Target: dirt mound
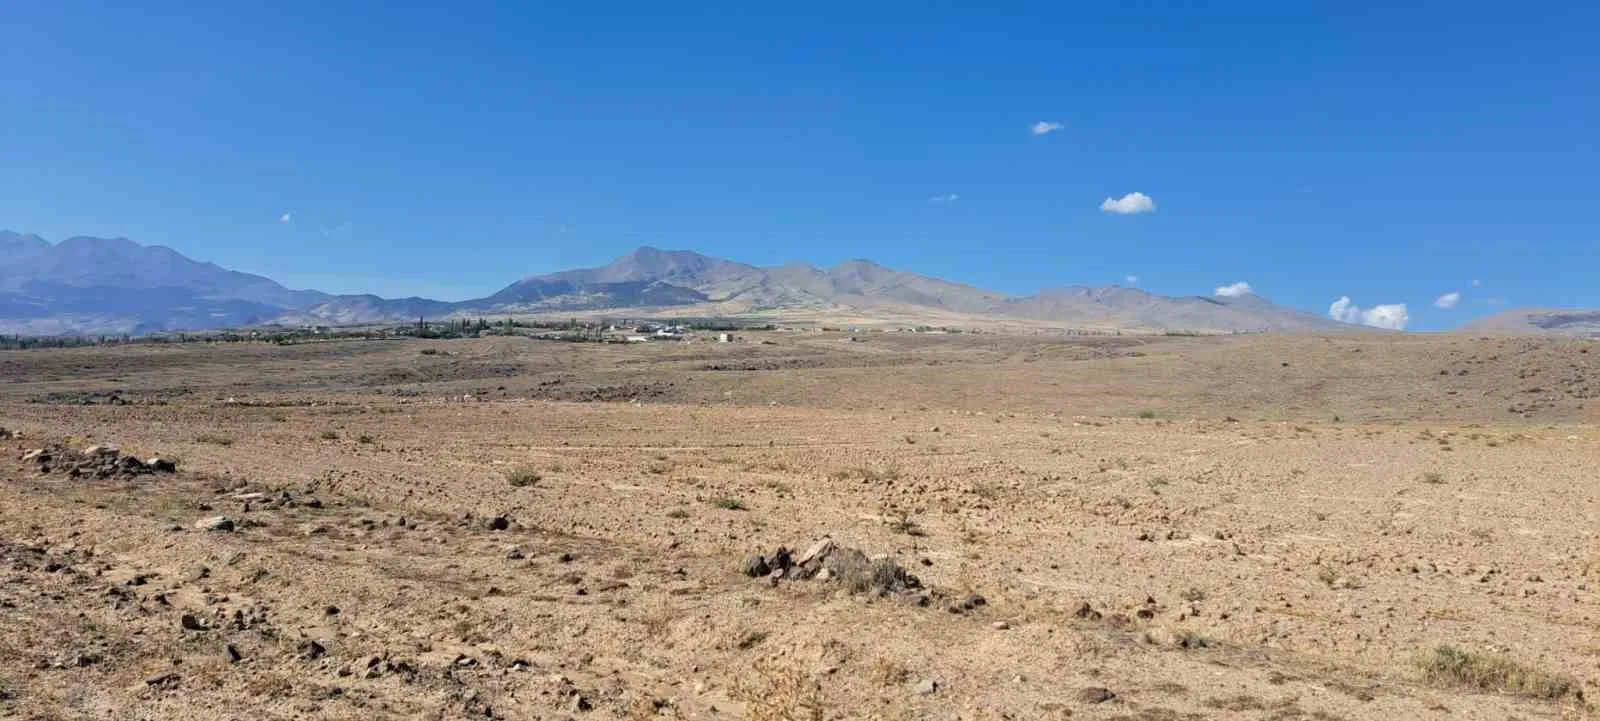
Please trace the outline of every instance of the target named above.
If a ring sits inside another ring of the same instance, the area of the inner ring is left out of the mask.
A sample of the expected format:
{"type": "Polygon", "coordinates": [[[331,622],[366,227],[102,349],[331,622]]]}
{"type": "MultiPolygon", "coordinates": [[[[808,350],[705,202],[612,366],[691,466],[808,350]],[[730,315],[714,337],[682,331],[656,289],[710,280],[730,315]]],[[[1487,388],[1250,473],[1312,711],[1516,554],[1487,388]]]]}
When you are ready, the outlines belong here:
{"type": "Polygon", "coordinates": [[[32,464],[38,472],[48,474],[60,472],[72,477],[86,476],[99,479],[128,478],[159,473],[172,473],[176,471],[176,462],[170,459],[155,457],[145,460],[121,452],[117,446],[104,444],[94,445],[78,450],[61,444],[52,445],[27,451],[21,457],[22,461],[32,464]]]}

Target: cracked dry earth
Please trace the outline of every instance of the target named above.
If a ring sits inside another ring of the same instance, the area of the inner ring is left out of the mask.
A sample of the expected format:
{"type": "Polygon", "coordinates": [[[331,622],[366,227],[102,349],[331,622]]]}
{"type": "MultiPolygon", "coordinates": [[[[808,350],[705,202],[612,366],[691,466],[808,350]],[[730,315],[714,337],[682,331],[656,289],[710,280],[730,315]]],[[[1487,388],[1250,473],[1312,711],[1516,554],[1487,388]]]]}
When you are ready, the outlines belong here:
{"type": "MultiPolygon", "coordinates": [[[[122,369],[115,380],[131,403],[78,405],[38,400],[43,368],[65,356],[9,355],[27,394],[0,401],[0,424],[23,434],[0,442],[0,716],[20,718],[993,719],[1555,719],[1592,717],[1600,671],[1600,433],[1583,414],[1553,419],[1505,418],[1503,405],[1409,418],[1375,416],[1275,418],[1173,393],[1175,412],[1072,413],[994,394],[977,399],[954,390],[858,404],[892,368],[779,370],[820,393],[810,406],[726,403],[722,385],[666,402],[568,402],[521,398],[462,403],[418,385],[397,394],[327,387],[326,368],[264,385],[141,401],[141,384],[170,390],[184,377],[122,369]],[[886,597],[833,580],[776,581],[742,574],[747,558],[827,537],[910,570],[929,590],[886,597]],[[21,455],[54,443],[116,443],[126,454],[180,458],[177,472],[102,479],[41,472],[21,455]],[[1543,694],[1430,676],[1418,659],[1443,645],[1562,679],[1543,694]]],[[[1108,378],[1121,363],[1149,364],[1278,357],[1246,340],[1184,345],[1133,357],[973,363],[970,373],[1037,374],[1039,385],[1012,387],[1018,399],[1069,373],[1108,378]]],[[[466,356],[588,352],[495,340],[435,344],[466,356]]],[[[72,358],[86,378],[134,349],[97,349],[72,358]]],[[[401,369],[424,360],[408,345],[370,361],[401,369]]],[[[707,371],[729,389],[784,380],[707,371]]],[[[938,363],[888,382],[915,387],[919,371],[950,378],[948,350],[938,363]]],[[[272,348],[231,355],[243,363],[272,363],[272,348]]],[[[228,359],[228,348],[162,350],[228,359]]],[[[1283,397],[1283,406],[1318,407],[1317,397],[1283,397]]],[[[1449,350],[1419,345],[1418,364],[1449,350]]],[[[570,359],[560,373],[601,373],[570,359]]]]}

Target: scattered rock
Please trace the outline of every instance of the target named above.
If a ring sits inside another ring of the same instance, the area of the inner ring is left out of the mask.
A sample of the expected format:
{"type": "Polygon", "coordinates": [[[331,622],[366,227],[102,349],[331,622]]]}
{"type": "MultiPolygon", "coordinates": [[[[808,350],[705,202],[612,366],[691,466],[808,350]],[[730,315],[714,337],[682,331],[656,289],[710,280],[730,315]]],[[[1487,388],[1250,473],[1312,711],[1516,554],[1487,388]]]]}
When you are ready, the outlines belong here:
{"type": "Polygon", "coordinates": [[[179,623],[184,630],[193,631],[205,631],[209,629],[195,616],[189,613],[183,613],[179,623]]]}
{"type": "Polygon", "coordinates": [[[764,557],[759,555],[752,555],[745,560],[743,568],[743,574],[754,579],[768,575],[772,570],[768,565],[764,557]]]}
{"type": "Polygon", "coordinates": [[[232,519],[226,516],[215,516],[197,521],[193,526],[199,530],[218,532],[233,532],[236,528],[235,523],[232,519]]]}
{"type": "Polygon", "coordinates": [[[160,472],[176,472],[176,462],[167,461],[154,465],[130,455],[123,455],[116,446],[108,444],[93,445],[81,450],[75,450],[60,443],[30,450],[22,454],[21,460],[33,464],[38,472],[45,473],[63,472],[72,477],[88,476],[99,479],[128,478],[160,472]]]}
{"type": "Polygon", "coordinates": [[[915,685],[913,692],[918,695],[931,695],[935,693],[939,690],[939,685],[937,681],[932,679],[924,679],[915,685]]]}
{"type": "Polygon", "coordinates": [[[299,644],[297,648],[297,652],[302,659],[309,660],[314,660],[323,657],[326,653],[326,648],[321,644],[315,640],[307,639],[299,644]]]}
{"type": "Polygon", "coordinates": [[[1116,694],[1110,690],[1102,687],[1089,687],[1081,690],[1078,695],[1078,699],[1082,702],[1090,704],[1098,704],[1110,701],[1118,697],[1116,694]]]}
{"type": "Polygon", "coordinates": [[[21,438],[21,433],[9,430],[3,427],[0,427],[0,440],[9,440],[21,438]]]}
{"type": "Polygon", "coordinates": [[[491,530],[498,531],[508,530],[510,527],[510,519],[506,516],[500,515],[494,517],[489,521],[488,526],[491,530]]]}
{"type": "Polygon", "coordinates": [[[509,560],[520,560],[526,558],[523,552],[518,546],[511,546],[506,548],[505,553],[505,558],[509,560]]]}
{"type": "Polygon", "coordinates": [[[229,644],[225,646],[225,651],[230,663],[239,663],[243,658],[239,650],[233,644],[229,644]]]}
{"type": "Polygon", "coordinates": [[[805,566],[814,562],[820,562],[838,548],[837,544],[829,537],[825,537],[815,543],[797,558],[793,559],[795,565],[805,566]]]}
{"type": "Polygon", "coordinates": [[[992,623],[992,627],[996,630],[1007,630],[1011,628],[1008,622],[1001,620],[992,623]]]}
{"type": "Polygon", "coordinates": [[[145,679],[146,685],[150,687],[164,687],[176,684],[180,679],[179,674],[168,672],[150,676],[145,679]]]}

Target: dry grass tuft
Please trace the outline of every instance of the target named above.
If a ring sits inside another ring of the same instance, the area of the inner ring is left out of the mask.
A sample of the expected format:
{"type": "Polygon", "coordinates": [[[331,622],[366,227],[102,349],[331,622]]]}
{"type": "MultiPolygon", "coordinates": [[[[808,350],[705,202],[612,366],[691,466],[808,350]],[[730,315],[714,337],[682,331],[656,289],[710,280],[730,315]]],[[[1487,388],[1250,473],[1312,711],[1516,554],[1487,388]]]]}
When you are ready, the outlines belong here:
{"type": "Polygon", "coordinates": [[[1577,689],[1577,682],[1571,677],[1524,664],[1506,656],[1468,651],[1449,646],[1439,646],[1414,656],[1413,662],[1421,672],[1425,681],[1437,685],[1462,687],[1539,699],[1557,699],[1572,693],[1577,689]]]}
{"type": "Polygon", "coordinates": [[[826,716],[820,685],[810,679],[803,670],[792,664],[782,664],[772,659],[761,659],[752,664],[754,674],[738,681],[729,689],[729,696],[745,706],[743,718],[749,721],[822,721],[826,716]]]}
{"type": "Polygon", "coordinates": [[[507,481],[511,486],[519,488],[532,486],[538,483],[542,479],[542,475],[536,470],[529,466],[518,466],[508,471],[506,475],[507,481]]]}
{"type": "Polygon", "coordinates": [[[722,497],[713,500],[712,503],[715,507],[726,510],[741,511],[748,510],[748,507],[739,499],[731,497],[722,497]]]}

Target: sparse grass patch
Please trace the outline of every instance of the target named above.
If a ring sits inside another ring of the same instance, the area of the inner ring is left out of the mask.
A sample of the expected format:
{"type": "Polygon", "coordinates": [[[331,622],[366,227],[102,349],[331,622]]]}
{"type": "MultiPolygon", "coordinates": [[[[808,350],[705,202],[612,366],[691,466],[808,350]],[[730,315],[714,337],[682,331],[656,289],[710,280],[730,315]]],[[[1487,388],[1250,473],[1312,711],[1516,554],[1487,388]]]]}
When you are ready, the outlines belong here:
{"type": "Polygon", "coordinates": [[[1416,654],[1412,663],[1420,670],[1425,681],[1437,685],[1462,687],[1540,699],[1557,699],[1574,692],[1578,684],[1572,677],[1525,664],[1506,656],[1468,651],[1444,645],[1416,654]]]}
{"type": "Polygon", "coordinates": [[[230,446],[235,442],[232,437],[208,433],[196,436],[195,442],[214,445],[225,446],[230,446]]]}
{"type": "Polygon", "coordinates": [[[911,672],[902,662],[886,657],[877,657],[870,664],[867,671],[867,676],[870,681],[880,686],[888,687],[903,684],[909,681],[911,677],[911,672]]]}
{"type": "Polygon", "coordinates": [[[726,510],[741,511],[749,510],[748,508],[740,499],[732,497],[720,497],[711,501],[712,505],[718,508],[726,510]]]}
{"type": "Polygon", "coordinates": [[[1190,587],[1180,592],[1179,597],[1184,601],[1193,603],[1202,601],[1208,596],[1204,590],[1197,587],[1190,587]]]}
{"type": "Polygon", "coordinates": [[[1420,479],[1422,482],[1430,484],[1441,484],[1445,483],[1443,475],[1437,472],[1430,471],[1421,474],[1420,479]]]}
{"type": "Polygon", "coordinates": [[[542,479],[542,475],[536,470],[530,466],[518,466],[508,471],[506,475],[507,480],[510,485],[517,488],[528,487],[535,485],[542,479]]]}
{"type": "Polygon", "coordinates": [[[914,536],[922,536],[926,534],[916,522],[903,512],[897,512],[885,515],[885,521],[889,528],[896,533],[914,536]]]}
{"type": "Polygon", "coordinates": [[[322,432],[319,437],[322,440],[337,440],[340,438],[340,434],[336,431],[330,430],[322,432]]]}
{"type": "Polygon", "coordinates": [[[373,436],[365,434],[358,437],[357,442],[361,444],[375,444],[376,440],[373,436]]]}
{"type": "Polygon", "coordinates": [[[1147,410],[1142,410],[1137,413],[1137,417],[1141,419],[1154,419],[1158,416],[1154,410],[1145,409],[1147,410]]]}
{"type": "Polygon", "coordinates": [[[829,476],[831,480],[840,481],[859,480],[870,483],[874,483],[897,480],[901,478],[901,471],[896,467],[888,467],[879,469],[868,466],[860,466],[858,467],[836,471],[829,476]]]}
{"type": "Polygon", "coordinates": [[[754,674],[742,674],[729,690],[730,697],[744,705],[744,718],[748,721],[822,721],[827,716],[820,687],[803,669],[791,662],[784,664],[772,659],[760,659],[752,664],[754,674]]]}
{"type": "Polygon", "coordinates": [[[1207,699],[1202,703],[1207,707],[1214,709],[1236,712],[1264,710],[1268,708],[1267,702],[1260,698],[1246,694],[1238,694],[1233,696],[1212,698],[1207,699]]]}
{"type": "Polygon", "coordinates": [[[665,514],[667,518],[678,520],[687,519],[690,514],[686,509],[680,508],[676,508],[671,510],[670,510],[665,514]]]}
{"type": "Polygon", "coordinates": [[[441,355],[441,350],[434,348],[425,348],[419,350],[419,355],[430,356],[441,355]]]}

